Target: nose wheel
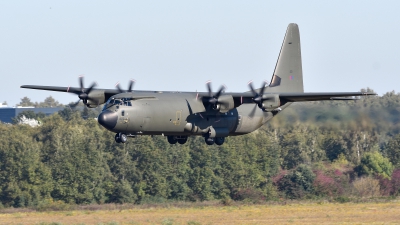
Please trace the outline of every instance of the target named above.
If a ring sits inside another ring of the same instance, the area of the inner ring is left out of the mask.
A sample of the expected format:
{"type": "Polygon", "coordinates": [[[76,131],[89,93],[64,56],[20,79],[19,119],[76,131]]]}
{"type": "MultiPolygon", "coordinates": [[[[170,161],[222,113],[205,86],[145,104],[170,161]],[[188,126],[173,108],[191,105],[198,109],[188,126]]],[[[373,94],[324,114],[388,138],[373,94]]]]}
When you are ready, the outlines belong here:
{"type": "Polygon", "coordinates": [[[115,136],[115,141],[118,143],[125,143],[127,141],[127,137],[126,134],[122,133],[117,133],[115,136]]]}

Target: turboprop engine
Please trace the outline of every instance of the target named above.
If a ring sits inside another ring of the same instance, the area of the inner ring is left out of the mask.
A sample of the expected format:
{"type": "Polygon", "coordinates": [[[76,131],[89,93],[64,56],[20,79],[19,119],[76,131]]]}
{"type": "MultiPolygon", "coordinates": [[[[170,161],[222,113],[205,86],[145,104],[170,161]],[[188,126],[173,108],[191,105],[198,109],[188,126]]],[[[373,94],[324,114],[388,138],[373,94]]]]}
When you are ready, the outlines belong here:
{"type": "Polygon", "coordinates": [[[263,96],[264,101],[262,101],[262,107],[261,107],[263,111],[270,112],[275,110],[281,106],[281,104],[280,99],[278,94],[268,94],[263,96]]]}
{"type": "Polygon", "coordinates": [[[222,113],[225,113],[229,111],[230,110],[235,108],[234,105],[234,100],[232,96],[230,95],[221,95],[218,99],[218,104],[217,102],[215,110],[217,110],[222,113]]]}
{"type": "Polygon", "coordinates": [[[88,95],[88,97],[85,104],[86,104],[86,106],[90,108],[94,108],[106,102],[105,97],[104,91],[100,90],[92,90],[88,95]]]}

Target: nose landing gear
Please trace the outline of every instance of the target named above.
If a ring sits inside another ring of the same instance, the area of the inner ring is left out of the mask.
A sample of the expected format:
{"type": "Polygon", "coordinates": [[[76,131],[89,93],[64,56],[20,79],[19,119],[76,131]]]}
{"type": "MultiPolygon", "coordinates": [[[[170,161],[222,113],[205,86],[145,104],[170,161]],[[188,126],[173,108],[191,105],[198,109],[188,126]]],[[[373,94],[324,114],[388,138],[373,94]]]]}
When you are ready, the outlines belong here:
{"type": "Polygon", "coordinates": [[[127,140],[127,135],[123,133],[117,133],[115,136],[115,141],[118,143],[125,143],[127,140]]]}

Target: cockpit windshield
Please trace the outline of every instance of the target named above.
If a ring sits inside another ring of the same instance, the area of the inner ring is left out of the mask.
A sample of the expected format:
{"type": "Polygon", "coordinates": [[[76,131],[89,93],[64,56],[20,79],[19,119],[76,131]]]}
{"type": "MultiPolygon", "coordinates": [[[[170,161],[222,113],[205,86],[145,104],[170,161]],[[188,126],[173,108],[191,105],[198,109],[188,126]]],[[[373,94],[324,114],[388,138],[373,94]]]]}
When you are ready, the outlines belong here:
{"type": "Polygon", "coordinates": [[[103,110],[105,110],[115,105],[132,106],[131,99],[129,98],[124,98],[120,99],[110,98],[105,104],[103,108],[103,110]]]}

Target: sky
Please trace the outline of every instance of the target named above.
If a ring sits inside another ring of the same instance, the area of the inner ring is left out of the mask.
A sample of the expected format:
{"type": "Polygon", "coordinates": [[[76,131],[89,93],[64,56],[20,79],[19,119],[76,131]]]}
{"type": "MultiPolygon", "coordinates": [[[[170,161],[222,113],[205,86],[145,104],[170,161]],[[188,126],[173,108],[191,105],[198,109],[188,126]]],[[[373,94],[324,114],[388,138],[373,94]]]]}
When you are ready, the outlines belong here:
{"type": "Polygon", "coordinates": [[[304,92],[335,92],[358,91],[362,88],[370,87],[380,95],[391,91],[400,92],[400,14],[400,1],[356,1],[287,1],[237,1],[233,0],[171,1],[72,1],[22,1],[0,1],[0,102],[6,101],[10,107],[18,104],[23,97],[27,96],[34,102],[40,102],[50,95],[63,104],[78,100],[77,96],[66,93],[21,89],[20,85],[79,86],[78,77],[84,75],[86,88],[95,81],[99,88],[112,88],[119,81],[125,89],[130,79],[136,79],[135,90],[182,91],[206,91],[205,81],[211,80],[213,89],[217,90],[222,84],[227,86],[227,92],[248,92],[247,82],[253,80],[255,86],[260,86],[263,81],[271,78],[288,23],[297,23],[300,29],[304,84],[304,92]]]}

